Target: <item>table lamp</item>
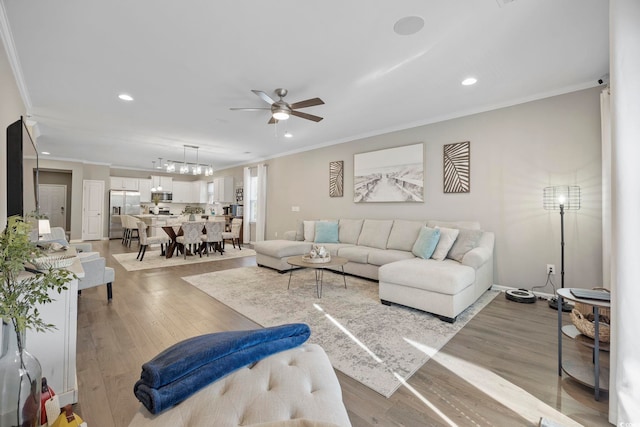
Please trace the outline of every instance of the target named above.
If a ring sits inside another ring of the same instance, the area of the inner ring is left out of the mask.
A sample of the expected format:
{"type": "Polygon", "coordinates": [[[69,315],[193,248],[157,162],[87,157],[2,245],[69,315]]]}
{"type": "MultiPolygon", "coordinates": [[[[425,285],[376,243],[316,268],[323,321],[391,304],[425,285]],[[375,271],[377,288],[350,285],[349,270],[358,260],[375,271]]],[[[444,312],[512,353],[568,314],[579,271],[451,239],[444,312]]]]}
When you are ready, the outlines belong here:
{"type": "MultiPolygon", "coordinates": [[[[543,206],[545,210],[559,210],[561,222],[561,288],[564,288],[564,248],[565,244],[564,239],[564,214],[565,210],[580,210],[580,186],[554,186],[544,188],[543,195],[543,206]]],[[[549,300],[549,306],[554,309],[558,309],[558,301],[556,297],[549,300]]],[[[571,306],[564,301],[561,309],[564,311],[571,311],[571,306]]]]}

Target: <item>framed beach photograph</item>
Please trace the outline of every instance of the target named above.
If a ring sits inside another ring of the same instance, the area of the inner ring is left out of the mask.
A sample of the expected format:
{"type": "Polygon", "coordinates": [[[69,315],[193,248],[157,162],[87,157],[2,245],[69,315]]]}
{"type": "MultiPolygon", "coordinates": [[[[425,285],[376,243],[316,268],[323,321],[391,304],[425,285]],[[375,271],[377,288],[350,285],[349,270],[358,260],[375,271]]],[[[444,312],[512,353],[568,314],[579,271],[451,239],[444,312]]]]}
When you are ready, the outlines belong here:
{"type": "Polygon", "coordinates": [[[424,202],[424,143],[410,145],[385,149],[354,155],[354,202],[424,202]]]}

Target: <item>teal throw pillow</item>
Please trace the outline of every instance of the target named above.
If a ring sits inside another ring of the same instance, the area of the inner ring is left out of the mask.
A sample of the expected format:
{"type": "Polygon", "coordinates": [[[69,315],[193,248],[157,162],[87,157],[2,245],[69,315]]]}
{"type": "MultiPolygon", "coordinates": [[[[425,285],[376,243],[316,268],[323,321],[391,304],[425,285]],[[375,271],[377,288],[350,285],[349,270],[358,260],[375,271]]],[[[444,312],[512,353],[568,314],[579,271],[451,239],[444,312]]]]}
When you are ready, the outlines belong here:
{"type": "Polygon", "coordinates": [[[413,246],[412,253],[416,256],[425,259],[429,259],[432,255],[437,245],[440,238],[440,230],[438,229],[430,228],[425,226],[421,228],[419,235],[416,241],[413,246]]]}
{"type": "Polygon", "coordinates": [[[319,221],[315,223],[315,243],[338,243],[338,223],[331,221],[319,221]]]}

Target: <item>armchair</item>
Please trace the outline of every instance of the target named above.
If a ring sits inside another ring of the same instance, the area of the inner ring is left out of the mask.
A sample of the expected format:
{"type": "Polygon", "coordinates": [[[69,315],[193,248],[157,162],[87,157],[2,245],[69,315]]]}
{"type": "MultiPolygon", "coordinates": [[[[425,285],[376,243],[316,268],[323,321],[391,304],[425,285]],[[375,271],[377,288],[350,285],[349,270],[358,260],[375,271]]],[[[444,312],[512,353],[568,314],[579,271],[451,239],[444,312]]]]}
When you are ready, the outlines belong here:
{"type": "Polygon", "coordinates": [[[85,273],[84,277],[78,279],[78,290],[81,294],[81,290],[105,284],[107,285],[107,298],[109,303],[112,299],[112,284],[115,278],[115,272],[113,268],[107,267],[105,258],[101,257],[90,257],[92,258],[81,259],[83,269],[85,273]]]}

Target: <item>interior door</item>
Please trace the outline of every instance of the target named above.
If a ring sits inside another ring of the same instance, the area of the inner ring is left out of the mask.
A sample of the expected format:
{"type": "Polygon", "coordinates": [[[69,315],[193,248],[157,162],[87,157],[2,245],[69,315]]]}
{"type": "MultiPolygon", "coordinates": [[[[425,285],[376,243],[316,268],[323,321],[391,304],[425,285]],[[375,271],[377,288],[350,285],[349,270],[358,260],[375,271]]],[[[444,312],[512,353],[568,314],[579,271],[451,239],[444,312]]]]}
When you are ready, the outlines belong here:
{"type": "Polygon", "coordinates": [[[61,227],[66,230],[66,197],[67,189],[66,185],[46,184],[39,184],[40,198],[40,213],[47,216],[49,219],[51,227],[61,227]]]}
{"type": "Polygon", "coordinates": [[[104,196],[105,188],[104,181],[92,180],[83,180],[83,206],[82,229],[82,240],[99,240],[103,237],[104,221],[104,196]]]}

